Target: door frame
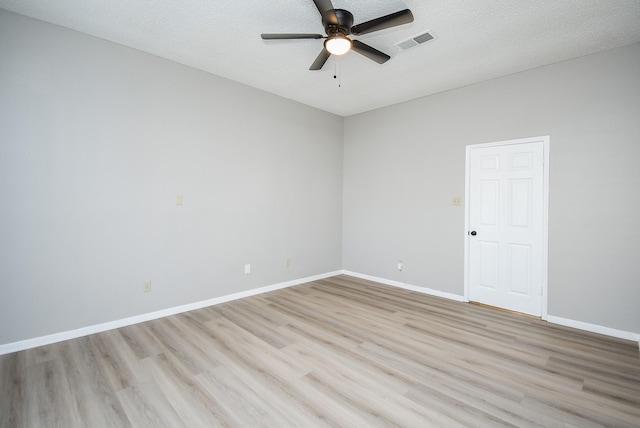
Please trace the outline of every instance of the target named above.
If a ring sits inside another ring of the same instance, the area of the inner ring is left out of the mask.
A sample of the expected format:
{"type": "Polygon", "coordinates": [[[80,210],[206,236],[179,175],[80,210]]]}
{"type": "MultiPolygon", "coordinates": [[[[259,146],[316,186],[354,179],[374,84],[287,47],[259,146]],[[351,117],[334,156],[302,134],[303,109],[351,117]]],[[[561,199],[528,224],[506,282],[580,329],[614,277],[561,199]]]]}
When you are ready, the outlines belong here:
{"type": "Polygon", "coordinates": [[[470,254],[469,247],[470,237],[467,232],[470,230],[470,212],[469,208],[470,196],[470,154],[472,149],[540,142],[543,144],[543,211],[542,270],[542,299],[541,318],[547,321],[548,313],[548,219],[549,197],[549,170],[550,136],[543,136],[470,145],[466,145],[465,174],[465,200],[464,259],[464,301],[469,303],[469,260],[470,254]]]}

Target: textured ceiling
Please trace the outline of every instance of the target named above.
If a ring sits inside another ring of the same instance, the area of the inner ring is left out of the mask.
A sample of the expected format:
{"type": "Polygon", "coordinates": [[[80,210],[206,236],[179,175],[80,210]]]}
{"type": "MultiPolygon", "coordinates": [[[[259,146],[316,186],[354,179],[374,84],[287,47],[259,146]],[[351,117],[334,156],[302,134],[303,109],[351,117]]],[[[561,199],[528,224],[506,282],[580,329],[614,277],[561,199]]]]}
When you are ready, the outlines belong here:
{"type": "Polygon", "coordinates": [[[354,38],[362,41],[390,55],[392,59],[382,66],[353,52],[337,59],[331,57],[321,71],[308,71],[309,67],[322,48],[322,40],[293,40],[263,41],[259,34],[294,32],[324,33],[319,14],[312,0],[109,0],[0,0],[0,8],[56,24],[157,55],[315,107],[343,116],[347,116],[493,78],[640,41],[640,0],[333,0],[334,7],[351,10],[356,24],[406,8],[411,9],[415,17],[413,23],[354,38]],[[434,40],[405,51],[399,51],[394,44],[428,30],[435,36],[434,40]]]}

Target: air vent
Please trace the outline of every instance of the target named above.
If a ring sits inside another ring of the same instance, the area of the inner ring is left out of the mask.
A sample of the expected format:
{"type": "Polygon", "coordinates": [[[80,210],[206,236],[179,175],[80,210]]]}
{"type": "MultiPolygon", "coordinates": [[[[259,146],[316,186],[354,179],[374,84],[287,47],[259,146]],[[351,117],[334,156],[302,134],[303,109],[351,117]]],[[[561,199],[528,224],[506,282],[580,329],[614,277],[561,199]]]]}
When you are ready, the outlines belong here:
{"type": "Polygon", "coordinates": [[[434,37],[430,32],[425,32],[414,36],[411,38],[400,42],[396,44],[399,50],[404,51],[424,43],[434,39],[434,37]]]}

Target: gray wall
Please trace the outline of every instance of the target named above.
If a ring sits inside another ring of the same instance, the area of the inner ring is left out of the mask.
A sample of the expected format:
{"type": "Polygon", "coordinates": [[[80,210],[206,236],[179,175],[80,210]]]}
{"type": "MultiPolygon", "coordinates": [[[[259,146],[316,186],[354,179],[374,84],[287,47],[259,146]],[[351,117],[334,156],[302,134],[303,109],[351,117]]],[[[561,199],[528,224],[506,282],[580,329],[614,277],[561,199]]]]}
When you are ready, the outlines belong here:
{"type": "Polygon", "coordinates": [[[546,135],[550,136],[550,181],[548,314],[554,316],[631,332],[640,332],[640,48],[637,44],[497,79],[351,117],[345,118],[344,165],[343,267],[347,270],[456,294],[463,295],[464,241],[464,207],[452,207],[452,198],[465,195],[465,145],[546,135]],[[404,263],[404,271],[396,271],[396,263],[400,258],[404,263]]]}
{"type": "Polygon", "coordinates": [[[640,256],[640,84],[640,44],[509,76],[344,119],[146,54],[54,26],[0,11],[0,345],[342,269],[463,295],[464,208],[451,206],[451,198],[464,196],[464,145],[543,135],[551,136],[549,315],[640,333],[640,274],[637,266],[640,256]],[[152,281],[152,293],[142,293],[142,282],[152,281]],[[244,263],[252,263],[252,274],[243,275],[244,263]],[[175,206],[176,195],[183,195],[184,206],[175,206]],[[395,270],[399,258],[405,263],[404,272],[395,270]]]}
{"type": "Polygon", "coordinates": [[[342,163],[342,118],[143,53],[48,24],[0,11],[0,344],[47,335],[341,269],[342,163]],[[142,293],[144,281],[152,281],[152,292],[142,293]],[[251,263],[252,274],[244,275],[244,263],[251,263]],[[176,195],[183,195],[183,206],[176,206],[176,195]],[[285,259],[291,258],[291,267],[285,268],[285,259]]]}

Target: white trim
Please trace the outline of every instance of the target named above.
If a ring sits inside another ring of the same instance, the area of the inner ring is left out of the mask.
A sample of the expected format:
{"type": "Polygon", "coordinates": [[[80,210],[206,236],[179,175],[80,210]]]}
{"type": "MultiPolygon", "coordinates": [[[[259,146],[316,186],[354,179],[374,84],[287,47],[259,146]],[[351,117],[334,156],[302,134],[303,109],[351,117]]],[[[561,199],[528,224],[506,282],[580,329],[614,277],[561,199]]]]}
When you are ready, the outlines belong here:
{"type": "MultiPolygon", "coordinates": [[[[604,335],[638,342],[640,351],[640,334],[631,332],[624,331],[602,326],[573,320],[549,315],[547,315],[546,321],[550,323],[561,325],[604,335]]],[[[350,271],[343,269],[340,273],[351,276],[413,291],[461,302],[468,302],[465,297],[457,294],[444,292],[424,287],[406,284],[396,281],[350,271]]]]}
{"type": "Polygon", "coordinates": [[[160,318],[219,304],[276,290],[331,277],[341,274],[342,270],[298,279],[245,291],[206,300],[196,302],[117,320],[85,327],[77,329],[0,345],[0,355],[7,354],[89,335],[123,327],[160,318]]]}
{"type": "MultiPolygon", "coordinates": [[[[271,285],[197,302],[118,320],[26,340],[0,345],[0,355],[7,354],[102,332],[198,309],[264,293],[294,286],[327,278],[342,274],[347,275],[425,294],[461,302],[466,301],[464,296],[432,289],[345,270],[341,270],[271,285]]],[[[587,323],[554,316],[547,316],[547,322],[601,334],[609,336],[638,342],[640,350],[640,334],[587,323]]]]}
{"type": "Polygon", "coordinates": [[[640,347],[640,334],[611,328],[574,320],[564,318],[550,315],[548,315],[547,320],[550,323],[561,325],[578,329],[591,332],[628,340],[639,342],[640,347]]]}
{"type": "Polygon", "coordinates": [[[388,285],[413,291],[434,296],[462,302],[464,302],[464,296],[419,286],[404,283],[359,273],[343,270],[343,274],[388,285]]]}
{"type": "Polygon", "coordinates": [[[542,309],[541,316],[542,320],[548,320],[548,246],[549,224],[549,204],[550,156],[550,136],[544,136],[543,139],[543,154],[544,158],[543,175],[544,184],[543,185],[543,231],[542,278],[542,309]]]}
{"type": "Polygon", "coordinates": [[[469,210],[470,166],[470,151],[473,149],[538,142],[542,142],[543,146],[543,220],[542,267],[542,277],[541,318],[548,321],[548,241],[549,223],[548,219],[549,209],[549,186],[550,138],[549,136],[534,137],[512,140],[470,145],[466,145],[465,162],[465,213],[464,246],[464,301],[469,302],[469,238],[467,234],[469,230],[469,220],[470,214],[469,210]]]}
{"type": "Polygon", "coordinates": [[[466,146],[465,151],[465,192],[464,211],[465,209],[464,218],[464,229],[463,233],[464,243],[464,282],[463,297],[465,302],[469,302],[469,238],[468,233],[470,229],[469,223],[470,213],[469,207],[470,203],[470,197],[469,193],[470,183],[470,151],[469,146],[466,146]]]}

